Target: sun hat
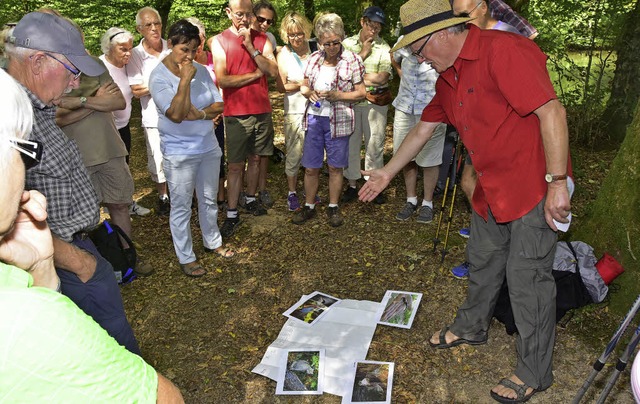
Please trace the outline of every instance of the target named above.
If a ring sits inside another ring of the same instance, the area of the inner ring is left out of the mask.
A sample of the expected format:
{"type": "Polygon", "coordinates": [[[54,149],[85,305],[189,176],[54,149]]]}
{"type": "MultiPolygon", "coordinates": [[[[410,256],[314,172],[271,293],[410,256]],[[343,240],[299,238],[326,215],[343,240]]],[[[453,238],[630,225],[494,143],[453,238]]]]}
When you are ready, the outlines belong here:
{"type": "Polygon", "coordinates": [[[381,23],[379,24],[385,25],[386,23],[386,17],[384,11],[379,7],[375,6],[371,6],[364,10],[363,14],[362,16],[367,18],[371,21],[381,23]]]}
{"type": "Polygon", "coordinates": [[[458,17],[454,16],[451,5],[448,0],[411,0],[400,6],[400,19],[403,26],[402,33],[405,36],[391,49],[393,51],[411,44],[421,38],[434,32],[471,20],[473,18],[467,17],[458,17]]]}
{"type": "Polygon", "coordinates": [[[49,13],[33,12],[25,15],[18,23],[8,41],[18,47],[63,54],[77,68],[83,73],[89,76],[98,76],[106,70],[90,56],[85,49],[81,34],[69,21],[64,18],[49,13]]]}

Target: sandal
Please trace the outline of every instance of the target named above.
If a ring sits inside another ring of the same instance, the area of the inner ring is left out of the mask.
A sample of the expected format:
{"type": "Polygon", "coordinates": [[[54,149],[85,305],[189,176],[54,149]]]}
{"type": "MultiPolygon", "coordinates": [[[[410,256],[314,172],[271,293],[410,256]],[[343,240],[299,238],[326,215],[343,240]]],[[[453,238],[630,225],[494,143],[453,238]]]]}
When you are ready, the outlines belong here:
{"type": "Polygon", "coordinates": [[[186,264],[180,264],[181,269],[184,274],[190,277],[197,278],[201,277],[207,274],[207,270],[203,267],[196,261],[186,264]]]}
{"type": "Polygon", "coordinates": [[[492,390],[490,393],[492,398],[498,402],[507,404],[512,403],[520,403],[528,401],[538,390],[534,389],[528,394],[525,393],[531,387],[525,384],[517,384],[511,380],[507,378],[502,378],[498,384],[512,390],[516,393],[517,397],[515,398],[510,398],[502,396],[496,393],[492,390]]]}
{"type": "Polygon", "coordinates": [[[221,246],[220,247],[213,249],[208,248],[204,248],[205,252],[210,253],[214,253],[221,257],[226,258],[230,258],[234,256],[235,252],[227,247],[221,246]]]}
{"type": "Polygon", "coordinates": [[[446,334],[449,329],[449,326],[445,326],[441,331],[439,335],[438,343],[436,344],[432,343],[429,339],[429,344],[432,348],[441,349],[446,349],[450,348],[464,344],[473,345],[482,345],[487,343],[487,337],[483,340],[478,341],[470,340],[463,338],[459,337],[459,338],[449,343],[446,342],[446,334]]]}

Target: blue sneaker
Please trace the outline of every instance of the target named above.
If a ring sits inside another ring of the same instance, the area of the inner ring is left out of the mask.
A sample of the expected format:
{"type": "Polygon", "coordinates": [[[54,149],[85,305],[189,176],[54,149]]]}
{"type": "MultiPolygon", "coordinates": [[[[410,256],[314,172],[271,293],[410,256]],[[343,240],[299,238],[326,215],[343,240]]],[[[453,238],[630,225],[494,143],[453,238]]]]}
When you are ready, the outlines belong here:
{"type": "Polygon", "coordinates": [[[452,275],[456,278],[459,279],[467,279],[469,274],[469,263],[465,261],[466,262],[464,262],[458,266],[454,267],[451,271],[452,275]]]}
{"type": "Polygon", "coordinates": [[[299,209],[300,209],[300,205],[298,197],[296,193],[293,193],[288,196],[287,200],[288,208],[289,211],[295,211],[299,209]]]}
{"type": "Polygon", "coordinates": [[[469,238],[470,236],[470,229],[468,228],[463,228],[459,231],[459,235],[463,237],[464,238],[469,238]]]}

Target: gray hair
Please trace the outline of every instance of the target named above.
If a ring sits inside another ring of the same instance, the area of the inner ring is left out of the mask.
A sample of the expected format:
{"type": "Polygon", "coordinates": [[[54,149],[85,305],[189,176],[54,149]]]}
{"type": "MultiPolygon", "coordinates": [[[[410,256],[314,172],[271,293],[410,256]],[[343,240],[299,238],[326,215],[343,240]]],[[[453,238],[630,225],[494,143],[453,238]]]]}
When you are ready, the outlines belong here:
{"type": "Polygon", "coordinates": [[[147,6],[142,8],[137,12],[136,17],[136,26],[140,26],[142,23],[142,15],[146,12],[151,12],[155,14],[158,18],[161,22],[162,21],[161,17],[158,11],[156,9],[147,6]]]}
{"type": "Polygon", "coordinates": [[[206,39],[206,33],[205,28],[203,24],[198,18],[194,17],[187,17],[186,20],[198,28],[200,35],[204,35],[206,39]]]}
{"type": "Polygon", "coordinates": [[[32,105],[26,93],[20,85],[6,72],[0,68],[0,86],[3,90],[3,95],[0,99],[0,167],[4,169],[10,164],[11,148],[10,138],[17,138],[24,139],[28,137],[31,132],[33,124],[33,114],[32,105]]]}
{"type": "Polygon", "coordinates": [[[340,16],[334,13],[330,13],[321,16],[317,21],[315,25],[315,35],[319,40],[326,34],[334,34],[338,36],[343,40],[345,36],[344,26],[343,22],[340,16]]]}
{"type": "Polygon", "coordinates": [[[462,23],[451,26],[445,29],[450,33],[455,34],[457,34],[464,32],[467,29],[466,22],[464,23],[462,23]]]}
{"type": "Polygon", "coordinates": [[[101,49],[104,54],[108,54],[113,46],[122,43],[126,43],[133,39],[133,35],[128,31],[124,29],[117,27],[111,27],[104,33],[101,39],[101,49]]]}

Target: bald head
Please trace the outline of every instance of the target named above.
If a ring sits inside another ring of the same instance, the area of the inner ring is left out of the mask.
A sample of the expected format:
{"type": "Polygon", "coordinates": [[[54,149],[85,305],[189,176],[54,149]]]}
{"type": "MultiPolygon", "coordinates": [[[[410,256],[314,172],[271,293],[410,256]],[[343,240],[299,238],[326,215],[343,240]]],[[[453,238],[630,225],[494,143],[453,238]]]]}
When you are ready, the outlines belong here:
{"type": "Polygon", "coordinates": [[[249,28],[253,20],[253,4],[251,0],[229,0],[226,10],[228,18],[232,21],[233,26],[237,29],[241,28],[239,27],[249,28]]]}

